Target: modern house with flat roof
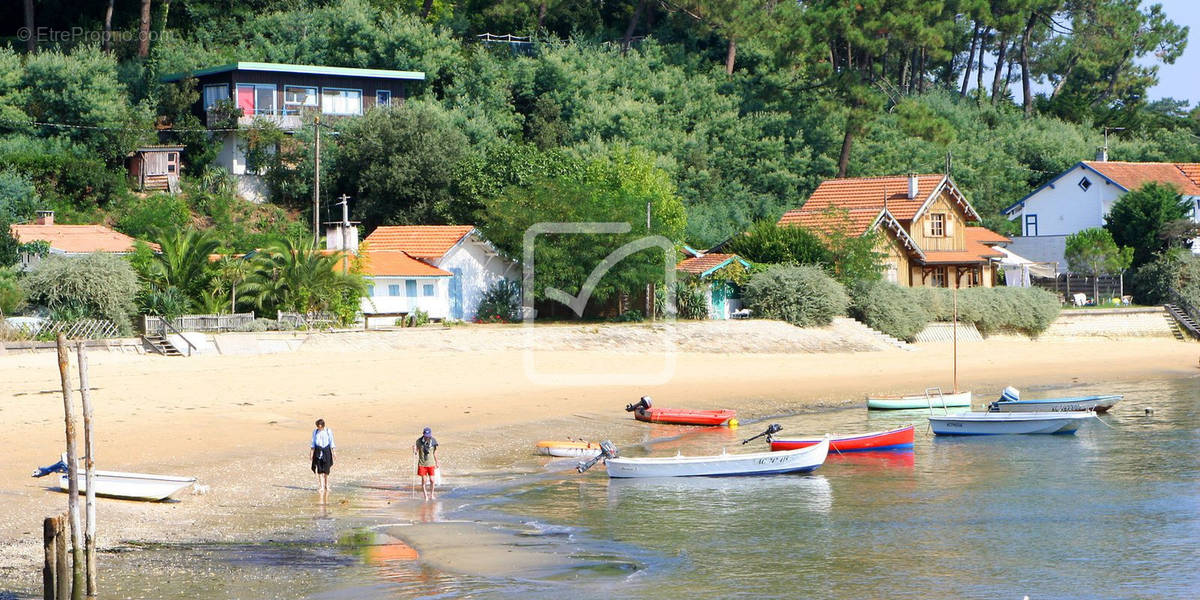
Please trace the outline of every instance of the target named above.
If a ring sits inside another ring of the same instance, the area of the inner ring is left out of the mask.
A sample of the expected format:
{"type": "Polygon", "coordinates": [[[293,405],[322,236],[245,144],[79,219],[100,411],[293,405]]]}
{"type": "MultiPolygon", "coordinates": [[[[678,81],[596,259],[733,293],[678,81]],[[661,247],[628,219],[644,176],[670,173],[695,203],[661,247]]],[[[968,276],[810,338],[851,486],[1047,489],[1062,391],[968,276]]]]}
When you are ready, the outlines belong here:
{"type": "Polygon", "coordinates": [[[201,96],[193,112],[222,139],[223,147],[215,163],[239,178],[239,194],[256,201],[265,200],[266,190],[262,180],[247,169],[243,137],[239,130],[260,119],[270,121],[286,132],[312,125],[314,117],[358,117],[374,107],[400,102],[407,96],[409,83],[426,79],[424,72],[253,62],[238,62],[216,67],[168,75],[162,78],[163,83],[195,79],[201,96]],[[242,115],[232,122],[227,111],[221,108],[239,108],[242,115]]]}

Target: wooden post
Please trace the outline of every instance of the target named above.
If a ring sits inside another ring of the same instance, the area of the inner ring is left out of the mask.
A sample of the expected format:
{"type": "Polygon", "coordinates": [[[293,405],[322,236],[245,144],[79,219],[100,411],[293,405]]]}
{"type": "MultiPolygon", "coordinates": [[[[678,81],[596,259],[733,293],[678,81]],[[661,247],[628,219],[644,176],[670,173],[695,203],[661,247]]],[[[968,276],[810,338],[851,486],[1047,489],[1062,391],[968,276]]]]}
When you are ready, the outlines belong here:
{"type": "Polygon", "coordinates": [[[320,116],[314,117],[314,139],[315,143],[314,154],[314,175],[313,198],[313,219],[314,249],[320,241],[319,218],[320,176],[320,116]]]}
{"type": "Polygon", "coordinates": [[[43,525],[43,538],[44,560],[42,573],[43,579],[43,600],[56,600],[56,538],[58,534],[58,524],[55,517],[45,517],[43,525]]]}
{"type": "Polygon", "coordinates": [[[55,540],[56,572],[55,581],[56,589],[55,596],[56,600],[69,600],[70,596],[69,577],[69,565],[65,531],[66,515],[59,515],[55,520],[56,533],[55,540]]]}
{"type": "Polygon", "coordinates": [[[93,422],[93,412],[90,395],[87,357],[84,342],[80,341],[77,347],[79,376],[84,428],[86,497],[85,506],[86,524],[84,538],[86,582],[86,596],[93,599],[96,595],[97,567],[95,558],[96,550],[96,501],[94,480],[95,476],[93,422]]]}
{"type": "Polygon", "coordinates": [[[67,453],[68,487],[68,512],[72,543],[72,600],[81,600],[85,586],[82,531],[79,508],[79,487],[77,467],[78,458],[75,440],[75,415],[70,391],[69,358],[65,337],[60,331],[57,337],[57,352],[65,414],[65,432],[67,453]]]}

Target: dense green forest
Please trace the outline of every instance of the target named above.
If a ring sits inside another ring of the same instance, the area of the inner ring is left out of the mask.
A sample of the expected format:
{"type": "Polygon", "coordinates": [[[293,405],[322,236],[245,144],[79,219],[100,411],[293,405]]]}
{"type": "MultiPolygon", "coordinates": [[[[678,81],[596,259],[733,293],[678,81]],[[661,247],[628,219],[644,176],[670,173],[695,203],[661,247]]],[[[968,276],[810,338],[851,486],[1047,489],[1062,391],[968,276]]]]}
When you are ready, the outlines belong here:
{"type": "Polygon", "coordinates": [[[38,208],[54,208],[65,222],[105,221],[136,236],[161,226],[209,225],[230,247],[248,249],[272,234],[303,230],[311,204],[312,146],[305,132],[290,136],[263,126],[251,136],[250,156],[272,184],[272,204],[250,207],[231,199],[228,178],[207,166],[217,147],[189,110],[197,95],[188,85],[161,84],[160,76],[242,60],[425,71],[402,106],[332,123],[338,134],[322,138],[323,205],[344,193],[353,197],[355,215],[368,227],[386,223],[464,223],[483,218],[489,201],[574,164],[637,152],[666,173],[687,213],[682,241],[703,248],[800,204],[821,180],[832,177],[943,171],[947,167],[991,227],[1008,231],[998,211],[1073,163],[1094,156],[1105,128],[1118,128],[1109,143],[1113,160],[1200,162],[1200,110],[1178,100],[1148,101],[1145,91],[1157,82],[1156,64],[1180,57],[1188,34],[1157,6],[1133,0],[806,0],[788,3],[735,0],[498,0],[108,0],[22,0],[0,8],[6,23],[26,25],[0,49],[0,222],[25,220],[38,208]],[[188,180],[184,198],[146,200],[127,191],[121,162],[133,145],[150,141],[185,143],[188,180]],[[484,33],[528,36],[520,43],[489,43],[478,37],[484,33]]]}

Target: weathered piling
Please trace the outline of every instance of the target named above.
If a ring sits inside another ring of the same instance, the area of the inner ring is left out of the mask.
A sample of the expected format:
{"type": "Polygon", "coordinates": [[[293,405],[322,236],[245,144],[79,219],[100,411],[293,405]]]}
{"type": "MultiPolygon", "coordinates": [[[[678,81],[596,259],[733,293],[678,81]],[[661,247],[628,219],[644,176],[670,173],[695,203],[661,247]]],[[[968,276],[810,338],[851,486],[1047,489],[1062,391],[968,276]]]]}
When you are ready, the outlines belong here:
{"type": "Polygon", "coordinates": [[[45,517],[43,525],[43,538],[44,560],[42,572],[43,578],[43,600],[56,600],[56,584],[57,568],[56,541],[58,534],[58,517],[45,517]]]}
{"type": "Polygon", "coordinates": [[[85,505],[86,527],[85,526],[84,545],[86,578],[86,596],[93,599],[96,595],[97,568],[96,561],[96,513],[94,445],[93,426],[93,414],[90,393],[87,356],[83,342],[79,342],[77,346],[79,376],[84,428],[86,499],[85,505]]]}
{"type": "MultiPolygon", "coordinates": [[[[78,457],[75,440],[75,424],[74,407],[71,398],[69,366],[69,356],[64,335],[60,332],[57,337],[57,355],[64,403],[68,485],[68,513],[72,544],[72,575],[71,596],[72,600],[81,600],[85,586],[82,530],[79,507],[78,457]]],[[[60,586],[60,597],[65,586],[60,586]]]]}
{"type": "Polygon", "coordinates": [[[66,534],[66,525],[67,519],[66,515],[61,515],[56,518],[57,534],[55,540],[55,554],[56,574],[55,579],[56,591],[55,596],[56,600],[69,600],[71,592],[69,583],[70,579],[66,534]]]}

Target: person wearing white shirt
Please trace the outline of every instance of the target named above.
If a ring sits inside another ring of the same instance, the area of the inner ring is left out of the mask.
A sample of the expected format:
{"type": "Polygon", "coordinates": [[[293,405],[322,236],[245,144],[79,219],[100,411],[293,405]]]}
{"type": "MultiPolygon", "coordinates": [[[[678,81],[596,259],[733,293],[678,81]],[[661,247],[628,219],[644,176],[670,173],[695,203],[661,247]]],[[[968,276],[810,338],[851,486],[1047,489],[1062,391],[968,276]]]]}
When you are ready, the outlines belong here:
{"type": "Polygon", "coordinates": [[[333,462],[334,437],[332,430],[327,428],[323,419],[317,419],[316,428],[312,433],[310,446],[311,450],[311,468],[318,478],[318,492],[329,492],[328,476],[333,462]]]}

